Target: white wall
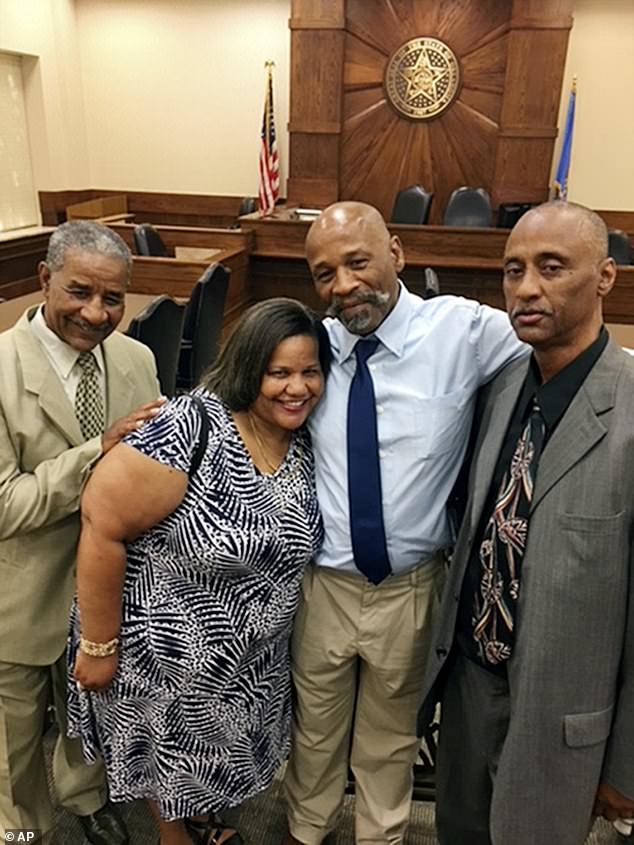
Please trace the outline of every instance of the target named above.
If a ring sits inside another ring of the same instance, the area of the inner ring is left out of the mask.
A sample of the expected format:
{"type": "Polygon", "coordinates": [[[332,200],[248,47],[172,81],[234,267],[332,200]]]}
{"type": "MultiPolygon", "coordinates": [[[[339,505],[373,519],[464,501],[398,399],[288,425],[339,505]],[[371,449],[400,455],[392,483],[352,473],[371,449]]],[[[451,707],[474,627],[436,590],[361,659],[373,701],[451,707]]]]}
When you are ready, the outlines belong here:
{"type": "Polygon", "coordinates": [[[35,225],[39,222],[38,206],[33,183],[30,148],[26,115],[22,67],[22,58],[16,55],[0,52],[0,232],[35,225]]]}
{"type": "Polygon", "coordinates": [[[597,209],[618,210],[634,209],[634,31],[634,0],[576,0],[573,27],[570,37],[559,118],[560,136],[556,147],[553,171],[555,171],[565,124],[568,99],[573,76],[577,75],[577,95],[568,198],[597,209]]]}
{"type": "Polygon", "coordinates": [[[79,60],[74,3],[70,0],[0,0],[0,50],[25,55],[22,63],[34,180],[38,190],[50,190],[87,187],[90,181],[79,60]]]}
{"type": "Polygon", "coordinates": [[[290,0],[76,0],[91,185],[105,188],[241,195],[257,194],[257,167],[266,76],[263,62],[274,59],[275,118],[281,159],[282,193],[288,168],[287,122],[289,94],[290,0]]]}
{"type": "MultiPolygon", "coordinates": [[[[0,0],[0,50],[26,55],[23,66],[35,185],[41,190],[93,187],[239,195],[253,194],[257,187],[257,161],[265,81],[264,60],[275,60],[276,120],[281,157],[283,194],[288,167],[289,33],[290,0],[0,0]]],[[[562,132],[572,76],[578,77],[577,112],[570,178],[570,198],[601,209],[634,209],[634,108],[634,0],[576,0],[574,26],[571,33],[559,121],[562,132]]]]}

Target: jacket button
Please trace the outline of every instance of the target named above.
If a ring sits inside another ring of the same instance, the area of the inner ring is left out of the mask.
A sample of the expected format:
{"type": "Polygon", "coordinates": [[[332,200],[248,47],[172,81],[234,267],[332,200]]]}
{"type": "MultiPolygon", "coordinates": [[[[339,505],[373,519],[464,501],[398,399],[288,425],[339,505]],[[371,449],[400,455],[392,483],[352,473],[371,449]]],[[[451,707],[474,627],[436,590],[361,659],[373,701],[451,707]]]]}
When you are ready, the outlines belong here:
{"type": "Polygon", "coordinates": [[[446,657],[447,655],[447,651],[446,649],[442,647],[438,647],[436,650],[437,656],[442,659],[446,657]]]}

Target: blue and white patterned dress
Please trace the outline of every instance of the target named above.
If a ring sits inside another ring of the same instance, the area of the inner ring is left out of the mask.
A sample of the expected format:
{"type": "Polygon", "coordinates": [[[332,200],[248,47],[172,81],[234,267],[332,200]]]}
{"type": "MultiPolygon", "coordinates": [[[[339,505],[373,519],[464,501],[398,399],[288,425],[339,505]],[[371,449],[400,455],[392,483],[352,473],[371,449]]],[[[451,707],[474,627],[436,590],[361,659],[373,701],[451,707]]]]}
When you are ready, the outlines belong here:
{"type": "MultiPolygon", "coordinates": [[[[256,471],[226,406],[217,397],[200,390],[210,421],[209,443],[199,469],[190,480],[184,500],[175,512],[127,546],[119,668],[110,686],[101,692],[78,691],[71,678],[69,685],[69,733],[82,739],[87,760],[101,754],[105,760],[111,798],[117,802],[149,797],[157,803],[164,819],[175,819],[232,807],[267,787],[288,751],[291,702],[288,643],[305,566],[322,541],[322,527],[314,489],[313,460],[307,433],[294,433],[287,457],[273,476],[256,471]]],[[[200,429],[200,413],[187,396],[176,398],[138,432],[125,439],[127,443],[160,462],[188,472],[200,429]]],[[[71,627],[69,662],[73,666],[79,627],[75,607],[71,627]]],[[[134,498],[135,490],[121,490],[121,496],[134,498]]]]}

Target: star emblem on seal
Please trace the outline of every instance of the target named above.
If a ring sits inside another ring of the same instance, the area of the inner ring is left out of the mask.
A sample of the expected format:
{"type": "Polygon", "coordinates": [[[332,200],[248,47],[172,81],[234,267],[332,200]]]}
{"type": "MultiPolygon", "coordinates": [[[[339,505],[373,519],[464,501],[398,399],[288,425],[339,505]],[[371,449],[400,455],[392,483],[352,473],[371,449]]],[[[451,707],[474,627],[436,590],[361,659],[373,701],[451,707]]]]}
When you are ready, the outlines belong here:
{"type": "Polygon", "coordinates": [[[458,60],[449,46],[437,38],[419,37],[408,41],[397,49],[388,62],[384,83],[387,96],[393,107],[400,113],[412,119],[427,119],[438,116],[451,104],[458,91],[460,79],[460,70],[458,60]]]}

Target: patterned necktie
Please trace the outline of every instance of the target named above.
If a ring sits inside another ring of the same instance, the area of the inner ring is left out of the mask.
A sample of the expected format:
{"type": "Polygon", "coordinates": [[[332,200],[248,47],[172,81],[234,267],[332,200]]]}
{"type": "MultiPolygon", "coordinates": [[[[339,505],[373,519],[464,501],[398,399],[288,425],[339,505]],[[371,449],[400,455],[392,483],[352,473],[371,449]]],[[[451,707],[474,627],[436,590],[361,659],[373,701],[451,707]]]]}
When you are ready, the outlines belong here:
{"type": "Polygon", "coordinates": [[[75,397],[75,411],[83,437],[87,440],[103,433],[105,426],[105,418],[103,400],[96,359],[92,352],[86,352],[79,354],[78,363],[82,370],[75,397]]]}
{"type": "Polygon", "coordinates": [[[480,594],[476,596],[474,604],[473,632],[483,664],[497,665],[509,659],[513,649],[515,618],[520,586],[520,570],[527,538],[530,510],[537,468],[545,437],[545,424],[539,407],[534,403],[528,420],[518,440],[509,469],[503,477],[492,514],[486,526],[479,551],[481,566],[480,594]]]}
{"type": "Polygon", "coordinates": [[[375,399],[372,378],[366,361],[376,350],[379,343],[378,339],[361,339],[355,346],[357,365],[350,387],[348,402],[347,431],[348,485],[351,536],[353,553],[357,568],[376,585],[392,572],[387,551],[383,516],[375,399]]]}

